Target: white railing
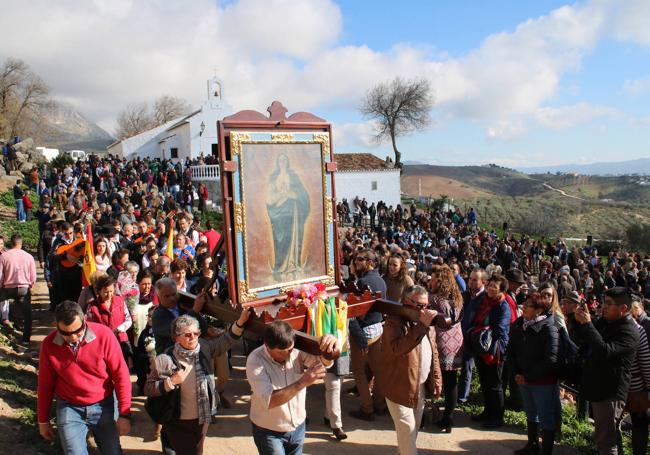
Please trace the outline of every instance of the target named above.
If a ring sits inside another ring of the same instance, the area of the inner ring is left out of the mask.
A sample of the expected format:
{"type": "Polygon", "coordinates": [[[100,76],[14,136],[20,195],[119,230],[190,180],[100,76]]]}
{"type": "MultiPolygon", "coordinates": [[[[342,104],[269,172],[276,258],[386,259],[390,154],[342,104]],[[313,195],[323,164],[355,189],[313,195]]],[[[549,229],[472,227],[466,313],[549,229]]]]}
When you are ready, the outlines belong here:
{"type": "Polygon", "coordinates": [[[192,180],[198,180],[196,181],[205,180],[219,180],[220,176],[219,165],[200,165],[198,166],[191,166],[190,168],[191,170],[192,180]]]}

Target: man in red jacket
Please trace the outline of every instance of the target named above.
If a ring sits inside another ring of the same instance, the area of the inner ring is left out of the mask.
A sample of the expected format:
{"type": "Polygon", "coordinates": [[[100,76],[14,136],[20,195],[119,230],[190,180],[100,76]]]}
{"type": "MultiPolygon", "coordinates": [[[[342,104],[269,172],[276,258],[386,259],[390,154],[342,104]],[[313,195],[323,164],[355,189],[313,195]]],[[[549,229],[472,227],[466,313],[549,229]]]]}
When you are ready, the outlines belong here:
{"type": "Polygon", "coordinates": [[[50,421],[50,410],[53,398],[57,397],[56,412],[58,431],[64,451],[68,455],[87,454],[86,432],[91,429],[102,455],[122,455],[119,437],[130,432],[131,383],[128,370],[117,339],[110,329],[100,324],[85,321],[82,309],[76,302],[65,301],[56,308],[56,330],[48,335],[43,342],[40,353],[38,384],[37,415],[40,435],[47,440],[55,440],[55,434],[50,421]],[[118,402],[119,418],[115,418],[115,394],[118,402]]]}

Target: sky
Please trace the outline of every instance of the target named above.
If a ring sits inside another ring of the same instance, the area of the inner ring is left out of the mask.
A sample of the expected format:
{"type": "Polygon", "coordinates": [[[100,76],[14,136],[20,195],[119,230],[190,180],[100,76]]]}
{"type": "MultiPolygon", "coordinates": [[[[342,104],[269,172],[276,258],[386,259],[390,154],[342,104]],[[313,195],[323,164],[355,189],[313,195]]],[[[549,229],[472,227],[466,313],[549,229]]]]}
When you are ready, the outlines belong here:
{"type": "Polygon", "coordinates": [[[3,31],[0,41],[0,59],[20,57],[47,82],[54,98],[71,104],[85,116],[113,134],[118,112],[132,102],[151,101],[164,94],[183,97],[197,108],[205,98],[205,81],[216,73],[224,82],[223,96],[234,110],[251,109],[263,112],[273,100],[281,100],[290,112],[308,111],[333,122],[334,152],[371,152],[381,157],[392,156],[391,145],[374,140],[375,123],[357,110],[369,88],[397,77],[429,79],[434,96],[431,126],[397,140],[404,161],[449,165],[496,164],[517,167],[627,160],[650,156],[650,2],[646,0],[598,0],[577,2],[497,0],[413,1],[311,0],[1,0],[3,31]]]}

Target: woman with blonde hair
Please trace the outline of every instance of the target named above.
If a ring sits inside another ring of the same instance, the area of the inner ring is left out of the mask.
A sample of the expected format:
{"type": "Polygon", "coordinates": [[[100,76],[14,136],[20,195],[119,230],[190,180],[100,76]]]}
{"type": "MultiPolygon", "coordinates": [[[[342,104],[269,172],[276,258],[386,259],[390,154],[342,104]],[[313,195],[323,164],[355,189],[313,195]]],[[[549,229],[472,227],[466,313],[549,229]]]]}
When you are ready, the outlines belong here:
{"type": "Polygon", "coordinates": [[[540,295],[540,299],[544,300],[544,304],[550,307],[549,313],[555,317],[555,322],[557,326],[562,327],[566,330],[566,325],[565,318],[560,306],[560,300],[556,289],[552,282],[542,282],[537,291],[540,295]]]}
{"type": "Polygon", "coordinates": [[[413,279],[409,276],[407,267],[403,258],[400,254],[393,253],[388,260],[387,272],[383,276],[383,278],[387,288],[386,295],[387,299],[398,302],[400,301],[404,289],[408,288],[414,285],[413,279]]]}
{"type": "Polygon", "coordinates": [[[442,372],[445,407],[443,416],[437,425],[445,432],[450,434],[453,424],[452,415],[457,403],[458,391],[458,372],[461,368],[463,363],[463,335],[460,322],[462,318],[463,299],[451,268],[446,265],[434,265],[429,283],[429,308],[433,309],[451,319],[451,324],[448,328],[436,328],[436,344],[438,349],[440,365],[442,372]]]}

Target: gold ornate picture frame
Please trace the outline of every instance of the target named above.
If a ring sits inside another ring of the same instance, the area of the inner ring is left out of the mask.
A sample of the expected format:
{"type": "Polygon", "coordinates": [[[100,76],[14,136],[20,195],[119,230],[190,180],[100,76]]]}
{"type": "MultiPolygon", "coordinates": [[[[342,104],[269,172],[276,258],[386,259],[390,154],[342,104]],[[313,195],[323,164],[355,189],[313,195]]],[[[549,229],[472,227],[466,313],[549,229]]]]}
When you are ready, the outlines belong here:
{"type": "Polygon", "coordinates": [[[232,180],[234,249],[234,269],[229,272],[236,274],[238,301],[243,304],[283,295],[288,290],[300,284],[320,282],[328,286],[335,285],[335,248],[332,189],[332,174],[325,169],[332,158],[329,133],[321,131],[277,132],[243,131],[230,131],[229,136],[230,159],[237,165],[232,180]]]}

